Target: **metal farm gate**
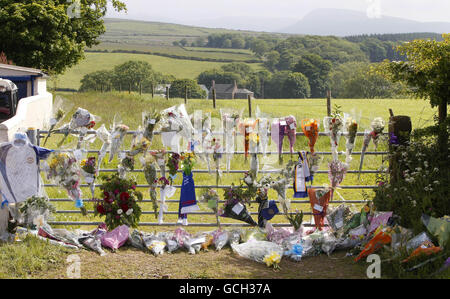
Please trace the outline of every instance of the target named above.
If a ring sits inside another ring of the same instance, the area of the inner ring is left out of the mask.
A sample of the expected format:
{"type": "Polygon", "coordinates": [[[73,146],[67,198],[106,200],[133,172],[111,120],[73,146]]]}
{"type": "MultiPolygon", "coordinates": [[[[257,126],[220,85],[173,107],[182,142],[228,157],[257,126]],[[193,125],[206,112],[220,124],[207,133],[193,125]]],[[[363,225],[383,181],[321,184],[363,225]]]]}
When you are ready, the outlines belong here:
{"type": "MultiPolygon", "coordinates": [[[[102,222],[60,221],[53,221],[48,224],[56,225],[96,226],[102,222]]],[[[158,224],[158,222],[141,222],[139,226],[180,226],[181,224],[175,222],[158,224]]],[[[41,131],[37,130],[28,135],[35,137],[36,145],[40,145],[40,139],[44,138],[48,133],[48,131],[41,131]]],[[[371,185],[340,185],[339,188],[344,189],[372,189],[377,186],[371,185]]],[[[197,189],[213,188],[218,189],[225,189],[231,187],[231,185],[195,185],[197,189]]],[[[189,222],[188,226],[197,227],[217,227],[217,222],[207,223],[197,223],[189,222]]],[[[367,201],[361,200],[334,200],[329,203],[337,204],[344,203],[354,204],[352,203],[364,203],[367,201]]],[[[250,225],[243,223],[224,223],[220,222],[221,227],[242,227],[250,225]]],[[[61,214],[81,214],[81,210],[57,210],[56,213],[61,214]]],[[[49,198],[50,201],[55,203],[62,202],[74,202],[68,198],[49,198]]],[[[196,211],[188,215],[215,215],[215,212],[201,211],[196,211]]],[[[367,151],[364,155],[386,155],[390,152],[382,151],[371,152],[367,151]]],[[[309,204],[309,199],[298,200],[292,199],[291,204],[309,204]]],[[[361,175],[380,173],[380,170],[362,170],[361,175]]],[[[209,173],[208,169],[193,169],[193,174],[209,173]]],[[[99,173],[112,173],[117,171],[117,169],[104,169],[100,168],[99,173]]],[[[230,170],[229,173],[236,174],[244,174],[247,170],[240,170],[230,170]]],[[[319,170],[314,175],[327,175],[329,170],[319,170]]],[[[145,198],[146,193],[148,198],[148,192],[143,192],[144,196],[143,203],[152,203],[151,199],[145,198]]],[[[279,173],[279,171],[269,171],[259,170],[259,174],[279,173]]],[[[292,226],[286,222],[284,223],[272,223],[273,226],[292,226]]],[[[178,203],[179,199],[166,199],[165,203],[178,203]]],[[[168,211],[163,215],[178,215],[178,211],[168,211]]],[[[136,188],[149,188],[150,186],[146,184],[138,184],[136,188]]],[[[98,150],[88,150],[87,154],[99,154],[98,150]]],[[[142,215],[154,214],[154,211],[146,211],[142,210],[142,215]]],[[[325,136],[329,138],[328,134],[323,132],[319,132],[319,138],[325,136]]],[[[43,187],[58,187],[57,185],[45,183],[43,187]]],[[[331,155],[331,152],[315,152],[320,155],[331,155]]],[[[136,169],[130,172],[137,173],[142,173],[143,169],[136,169]]],[[[278,152],[266,152],[267,155],[278,155],[278,152]]],[[[359,173],[359,170],[348,170],[347,173],[359,173]]],[[[313,212],[303,212],[304,216],[311,216],[313,212]]],[[[223,132],[213,132],[214,136],[223,135],[223,132]]],[[[244,151],[237,151],[233,154],[244,155],[244,151]]],[[[362,152],[351,152],[355,156],[360,156],[362,152]]],[[[304,132],[297,132],[296,136],[304,136],[304,132]]],[[[313,226],[314,225],[303,222],[304,227],[313,226]]],[[[132,135],[137,132],[128,130],[127,134],[132,135]]],[[[364,136],[364,132],[358,132],[356,136],[364,136]]],[[[95,201],[90,199],[84,199],[85,203],[95,201]]],[[[284,151],[282,155],[290,155],[290,152],[284,151]]],[[[81,188],[89,186],[86,184],[80,184],[81,188]]],[[[87,134],[95,134],[95,131],[88,131],[87,134]]],[[[252,215],[256,215],[259,213],[248,211],[252,215]]],[[[54,132],[51,134],[63,134],[60,132],[54,132]]],[[[177,188],[181,188],[181,185],[173,185],[177,188]]],[[[263,154],[261,152],[257,152],[258,156],[263,154]]],[[[225,203],[222,199],[218,203],[225,203]]],[[[159,132],[154,132],[155,135],[159,135],[159,132]]],[[[323,186],[311,186],[318,188],[323,186]]],[[[93,211],[88,211],[88,213],[93,213],[93,211]]],[[[276,216],[284,215],[281,213],[276,216]]],[[[54,152],[60,152],[58,149],[54,152]]],[[[255,200],[250,203],[256,203],[255,200]]],[[[63,150],[67,152],[71,150],[63,150]]],[[[77,135],[77,132],[72,133],[77,135]]],[[[158,173],[160,168],[157,168],[158,173]]]]}

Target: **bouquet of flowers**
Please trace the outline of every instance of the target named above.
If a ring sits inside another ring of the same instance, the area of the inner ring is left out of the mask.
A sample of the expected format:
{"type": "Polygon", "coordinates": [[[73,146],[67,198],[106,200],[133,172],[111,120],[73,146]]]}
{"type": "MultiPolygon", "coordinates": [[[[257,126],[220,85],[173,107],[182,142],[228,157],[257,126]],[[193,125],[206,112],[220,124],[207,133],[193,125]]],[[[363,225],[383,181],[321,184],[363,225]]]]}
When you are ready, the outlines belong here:
{"type": "Polygon", "coordinates": [[[155,111],[151,112],[143,112],[142,115],[144,131],[143,134],[144,138],[151,142],[153,138],[153,132],[155,127],[161,119],[161,116],[159,112],[155,111]]]}
{"type": "Polygon", "coordinates": [[[363,164],[365,153],[366,152],[371,140],[373,140],[376,149],[378,145],[379,139],[382,134],[385,127],[385,123],[383,119],[379,117],[374,119],[371,123],[371,127],[372,131],[365,131],[364,137],[363,146],[360,159],[360,164],[358,178],[359,180],[363,164]]]}
{"type": "Polygon", "coordinates": [[[340,184],[343,180],[348,169],[348,164],[340,161],[338,160],[334,160],[329,163],[329,167],[328,176],[330,181],[331,187],[333,191],[331,195],[331,200],[333,199],[333,195],[334,191],[340,184]]]}
{"type": "Polygon", "coordinates": [[[170,185],[170,182],[164,177],[162,177],[158,179],[158,185],[160,185],[160,201],[159,214],[158,221],[161,225],[164,221],[163,220],[163,213],[168,211],[168,207],[166,203],[165,202],[166,198],[170,198],[171,197],[175,194],[176,188],[170,185]]]}
{"type": "Polygon", "coordinates": [[[44,147],[48,139],[54,131],[55,126],[63,119],[65,115],[65,111],[61,109],[58,109],[54,117],[55,118],[50,119],[50,127],[47,135],[44,142],[44,147]]]}
{"type": "Polygon", "coordinates": [[[222,147],[220,143],[220,140],[216,138],[212,138],[211,143],[207,150],[212,150],[213,154],[213,159],[215,163],[216,171],[216,185],[218,185],[219,181],[220,173],[221,175],[220,168],[220,160],[222,157],[222,151],[223,151],[222,147]]]}
{"type": "Polygon", "coordinates": [[[96,159],[95,157],[88,157],[88,159],[86,159],[82,160],[80,164],[81,166],[81,172],[85,179],[85,181],[89,186],[92,196],[92,198],[94,198],[95,190],[95,179],[97,174],[96,159]]]}
{"type": "Polygon", "coordinates": [[[347,115],[345,115],[344,121],[345,125],[344,126],[344,130],[346,141],[346,162],[349,163],[352,161],[351,154],[355,144],[355,141],[358,128],[358,124],[356,120],[351,117],[347,115]]]}
{"type": "Polygon", "coordinates": [[[66,153],[61,153],[57,154],[54,154],[49,163],[49,167],[47,177],[48,179],[54,181],[58,185],[64,188],[68,193],[69,197],[75,201],[75,206],[85,212],[83,201],[81,198],[82,194],[81,190],[79,186],[80,182],[80,168],[75,158],[72,154],[66,153]]]}
{"type": "Polygon", "coordinates": [[[310,203],[313,213],[316,230],[317,229],[321,231],[324,224],[324,220],[327,214],[328,205],[332,194],[332,189],[317,189],[309,188],[308,192],[310,203]]]}
{"type": "Polygon", "coordinates": [[[124,178],[127,172],[133,171],[135,167],[135,161],[134,156],[129,155],[123,152],[119,154],[120,163],[118,165],[118,173],[120,178],[124,178]]]}
{"type": "Polygon", "coordinates": [[[319,124],[317,120],[313,119],[303,119],[301,123],[302,130],[305,135],[308,139],[308,144],[310,148],[311,153],[314,153],[314,147],[319,135],[319,124]]]}
{"type": "Polygon", "coordinates": [[[290,116],[284,118],[276,119],[273,122],[271,128],[271,136],[273,141],[278,145],[279,158],[280,164],[282,161],[282,149],[284,137],[287,136],[289,140],[290,146],[290,152],[292,155],[293,151],[294,145],[296,141],[296,134],[297,124],[296,120],[294,116],[290,115],[290,116]]]}
{"type": "Polygon", "coordinates": [[[251,145],[251,151],[252,153],[256,152],[259,145],[259,136],[257,128],[258,128],[258,120],[250,119],[247,118],[243,120],[245,121],[239,123],[238,127],[241,134],[244,135],[244,144],[245,160],[247,160],[249,151],[251,145]]]}
{"type": "Polygon", "coordinates": [[[104,124],[102,124],[102,125],[96,132],[97,136],[102,142],[103,143],[101,148],[99,152],[99,154],[96,172],[98,174],[101,163],[102,163],[107,151],[111,144],[111,135],[109,131],[106,128],[104,124]]]}
{"type": "Polygon", "coordinates": [[[172,184],[173,184],[173,180],[176,178],[178,169],[179,169],[179,164],[181,157],[178,153],[171,153],[169,156],[169,158],[166,166],[168,167],[169,171],[169,179],[171,183],[172,184]]]}
{"type": "Polygon", "coordinates": [[[216,190],[210,188],[203,192],[201,196],[200,201],[207,204],[208,208],[209,208],[213,211],[216,216],[217,225],[220,227],[220,222],[218,212],[218,206],[220,198],[216,190]]]}
{"type": "Polygon", "coordinates": [[[276,191],[278,195],[278,199],[282,206],[285,215],[287,215],[290,208],[290,201],[286,197],[286,191],[288,186],[291,185],[291,181],[293,180],[295,165],[297,164],[291,160],[287,164],[275,181],[271,181],[271,187],[276,191]]]}
{"type": "Polygon", "coordinates": [[[36,227],[42,224],[47,222],[51,216],[51,214],[56,212],[56,208],[51,204],[48,198],[42,197],[33,196],[33,197],[27,199],[25,203],[20,208],[20,212],[24,218],[24,223],[31,227],[36,227]]]}
{"type": "Polygon", "coordinates": [[[149,191],[150,198],[152,202],[155,215],[155,218],[157,218],[158,209],[156,187],[158,182],[156,166],[154,161],[154,157],[151,155],[146,155],[148,156],[142,157],[141,162],[143,166],[143,170],[145,178],[147,182],[150,186],[149,191]]]}
{"type": "Polygon", "coordinates": [[[333,159],[336,160],[338,159],[338,154],[337,150],[339,143],[340,137],[341,137],[344,124],[340,114],[339,107],[337,107],[335,111],[332,116],[333,117],[325,117],[324,120],[324,126],[326,131],[330,136],[331,145],[332,149],[333,159]]]}
{"type": "Polygon", "coordinates": [[[141,132],[139,127],[138,132],[134,134],[132,142],[130,152],[127,154],[130,156],[135,156],[142,153],[145,153],[148,149],[151,143],[147,138],[143,136],[143,132],[141,132]]]}
{"type": "Polygon", "coordinates": [[[161,136],[164,146],[169,147],[174,151],[179,152],[179,137],[184,137],[187,141],[191,140],[194,130],[188,114],[183,103],[182,105],[171,107],[161,112],[161,136]]]}
{"type": "Polygon", "coordinates": [[[114,174],[110,177],[106,176],[102,177],[103,183],[100,189],[103,191],[104,196],[103,200],[98,200],[94,210],[95,216],[105,216],[105,222],[109,230],[112,230],[122,225],[126,225],[134,228],[138,226],[141,213],[141,209],[137,202],[142,201],[143,197],[142,193],[136,190],[136,182],[129,180],[120,178],[118,174],[114,174]]]}
{"type": "Polygon", "coordinates": [[[109,162],[111,162],[118,151],[123,142],[123,140],[126,134],[129,129],[129,127],[123,124],[115,124],[111,134],[111,142],[110,151],[109,162]]]}
{"type": "Polygon", "coordinates": [[[226,168],[229,173],[231,165],[231,160],[234,153],[235,148],[235,144],[236,132],[238,124],[239,124],[240,114],[233,112],[230,110],[224,110],[222,109],[220,110],[222,122],[222,129],[224,134],[223,145],[224,150],[225,148],[226,158],[226,168]]]}
{"type": "Polygon", "coordinates": [[[232,186],[231,188],[225,189],[224,194],[225,202],[224,207],[219,210],[220,217],[227,217],[242,221],[247,223],[253,226],[257,226],[257,224],[252,218],[248,212],[242,197],[242,192],[243,192],[241,187],[237,187],[232,186]]]}
{"type": "Polygon", "coordinates": [[[63,144],[70,132],[75,130],[80,129],[79,142],[80,143],[86,133],[88,129],[93,129],[96,123],[95,120],[95,116],[90,113],[86,110],[82,108],[78,108],[72,116],[70,123],[63,126],[60,130],[64,132],[64,136],[58,145],[59,148],[63,144]]]}
{"type": "Polygon", "coordinates": [[[192,172],[193,165],[195,164],[195,155],[192,153],[186,153],[181,156],[183,175],[183,181],[181,189],[180,199],[179,206],[179,222],[183,222],[183,225],[187,225],[187,214],[195,211],[199,210],[196,200],[195,187],[192,172]]]}

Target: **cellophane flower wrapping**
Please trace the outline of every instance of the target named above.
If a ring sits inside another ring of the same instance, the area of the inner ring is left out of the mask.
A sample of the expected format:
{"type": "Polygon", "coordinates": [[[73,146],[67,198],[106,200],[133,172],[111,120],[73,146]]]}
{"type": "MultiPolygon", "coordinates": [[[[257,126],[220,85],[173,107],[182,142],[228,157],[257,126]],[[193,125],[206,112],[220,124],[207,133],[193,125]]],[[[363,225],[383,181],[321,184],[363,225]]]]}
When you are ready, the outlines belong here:
{"type": "Polygon", "coordinates": [[[82,207],[81,197],[82,193],[80,188],[81,170],[79,165],[77,161],[72,153],[58,153],[53,155],[51,159],[50,159],[48,172],[47,174],[47,178],[52,181],[56,184],[62,187],[67,191],[70,198],[75,201],[78,207],[82,207]]]}
{"type": "Polygon", "coordinates": [[[227,109],[220,109],[221,118],[222,122],[222,130],[224,134],[223,137],[223,147],[225,151],[226,159],[226,168],[229,172],[231,168],[231,162],[235,149],[235,141],[237,128],[242,114],[242,111],[240,114],[231,110],[227,109]]]}
{"type": "Polygon", "coordinates": [[[121,225],[113,230],[102,235],[101,240],[102,245],[110,248],[114,251],[115,251],[126,243],[128,239],[129,235],[129,227],[126,225],[121,225]]]}
{"type": "Polygon", "coordinates": [[[340,137],[341,137],[344,125],[343,121],[339,114],[334,115],[336,116],[330,117],[325,117],[324,120],[324,124],[325,132],[329,134],[332,151],[333,159],[336,160],[338,159],[338,152],[337,150],[339,145],[340,137]]]}
{"type": "Polygon", "coordinates": [[[80,129],[79,142],[80,143],[86,133],[88,129],[92,129],[96,123],[96,117],[87,110],[82,108],[78,108],[72,116],[70,123],[63,126],[60,130],[64,132],[64,137],[57,146],[61,146],[71,131],[74,131],[80,129]]]}
{"type": "Polygon", "coordinates": [[[89,186],[91,193],[92,198],[96,197],[95,196],[95,181],[97,173],[96,158],[94,157],[89,157],[86,159],[82,160],[80,164],[81,166],[81,172],[85,180],[85,181],[89,186]]]}
{"type": "Polygon", "coordinates": [[[144,131],[143,132],[143,136],[151,142],[153,139],[154,133],[153,133],[156,126],[159,122],[161,120],[161,116],[159,112],[155,111],[151,112],[143,112],[142,115],[142,119],[144,131]]]}
{"type": "Polygon", "coordinates": [[[378,147],[379,141],[382,134],[384,130],[385,126],[385,121],[380,117],[376,117],[371,123],[372,132],[370,133],[374,143],[376,149],[378,147]]]}
{"type": "Polygon", "coordinates": [[[97,174],[99,170],[99,169],[108,150],[111,144],[111,135],[109,131],[106,128],[104,124],[102,124],[102,126],[98,129],[96,131],[97,136],[100,140],[102,142],[102,146],[99,152],[97,167],[97,174]]]}
{"type": "Polygon", "coordinates": [[[333,208],[330,208],[327,214],[326,218],[330,226],[338,236],[339,236],[343,235],[344,231],[344,227],[347,222],[349,221],[353,214],[352,213],[349,206],[344,204],[342,204],[337,207],[333,208]]]}
{"type": "Polygon", "coordinates": [[[333,190],[340,185],[344,178],[347,172],[348,168],[348,164],[344,162],[338,160],[334,160],[329,163],[329,170],[328,175],[331,187],[333,190]]]}
{"type": "Polygon", "coordinates": [[[47,223],[50,218],[51,220],[52,214],[56,212],[56,208],[51,204],[47,197],[43,197],[34,196],[27,199],[23,205],[19,209],[23,217],[23,223],[30,227],[34,226],[38,226],[36,224],[38,218],[41,217],[43,223],[47,223]]]}
{"type": "Polygon", "coordinates": [[[277,119],[274,119],[271,125],[271,137],[273,141],[274,141],[278,148],[279,158],[280,162],[282,161],[283,143],[284,137],[287,136],[290,146],[290,153],[293,154],[294,147],[296,140],[296,134],[297,124],[296,120],[294,116],[291,115],[289,116],[277,119]]]}
{"type": "Polygon", "coordinates": [[[115,124],[111,134],[111,141],[110,150],[109,163],[110,161],[111,163],[114,158],[114,157],[118,152],[123,142],[123,140],[127,133],[129,129],[129,127],[123,124],[115,124]]]}
{"type": "Polygon", "coordinates": [[[281,258],[284,252],[281,246],[271,242],[265,241],[251,241],[239,244],[231,244],[233,251],[240,255],[240,256],[260,263],[264,263],[264,258],[268,255],[273,253],[277,253],[281,258]]]}
{"type": "Polygon", "coordinates": [[[320,124],[318,120],[312,119],[303,119],[301,123],[302,130],[304,134],[308,139],[308,144],[310,148],[311,153],[315,153],[314,147],[317,141],[319,134],[319,130],[320,124]]]}
{"type": "Polygon", "coordinates": [[[152,202],[152,206],[155,214],[155,218],[159,217],[158,216],[158,207],[157,190],[156,192],[158,178],[157,175],[156,165],[154,161],[154,159],[152,155],[146,155],[145,157],[141,157],[141,163],[143,167],[143,170],[145,178],[147,182],[150,186],[149,188],[149,192],[150,198],[152,202]]]}
{"type": "Polygon", "coordinates": [[[168,136],[170,140],[163,140],[164,145],[172,147],[172,151],[179,151],[179,137],[183,137],[187,143],[191,141],[194,133],[194,128],[187,112],[184,104],[180,105],[171,107],[162,111],[161,112],[161,119],[160,124],[162,133],[167,133],[172,134],[168,136]]]}
{"type": "Polygon", "coordinates": [[[214,246],[217,251],[221,250],[222,248],[228,244],[230,238],[230,234],[228,231],[222,230],[221,231],[220,229],[213,232],[213,242],[214,246]]]}

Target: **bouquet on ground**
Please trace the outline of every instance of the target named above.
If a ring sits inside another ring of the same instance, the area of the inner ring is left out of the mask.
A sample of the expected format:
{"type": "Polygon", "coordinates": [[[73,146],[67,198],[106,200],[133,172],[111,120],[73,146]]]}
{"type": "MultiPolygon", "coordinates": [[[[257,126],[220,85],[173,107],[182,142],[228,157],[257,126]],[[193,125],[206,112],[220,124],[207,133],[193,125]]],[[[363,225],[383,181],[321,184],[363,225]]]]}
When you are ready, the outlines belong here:
{"type": "Polygon", "coordinates": [[[235,144],[236,132],[242,112],[239,114],[230,110],[220,109],[222,124],[222,129],[224,134],[223,145],[226,155],[226,168],[229,173],[231,166],[231,160],[233,156],[235,149],[235,144]]]}
{"type": "Polygon", "coordinates": [[[50,127],[48,133],[44,142],[44,147],[48,139],[54,131],[55,126],[63,119],[65,115],[65,111],[59,108],[53,118],[50,119],[50,127]]]}
{"type": "Polygon", "coordinates": [[[220,217],[227,217],[242,221],[247,223],[253,226],[257,226],[257,224],[252,218],[247,209],[243,200],[243,191],[241,187],[236,187],[232,185],[229,189],[225,189],[224,194],[225,202],[223,207],[219,211],[220,217]]]}
{"type": "Polygon", "coordinates": [[[96,158],[94,157],[88,157],[88,159],[86,159],[82,160],[80,164],[81,166],[81,172],[85,180],[85,181],[89,186],[91,192],[92,198],[94,198],[95,190],[95,181],[97,173],[96,158]]]}
{"type": "Polygon", "coordinates": [[[290,148],[290,152],[292,155],[296,139],[296,134],[297,124],[296,120],[294,116],[291,115],[286,117],[274,120],[271,127],[271,135],[272,139],[278,146],[279,159],[280,163],[282,162],[283,144],[284,137],[287,136],[289,140],[290,148]]]}
{"type": "Polygon", "coordinates": [[[216,217],[217,224],[220,228],[220,222],[218,212],[218,207],[220,198],[216,190],[210,188],[203,192],[203,193],[200,198],[200,201],[207,204],[208,208],[212,210],[214,213],[216,217]]]}
{"type": "Polygon", "coordinates": [[[119,150],[123,142],[123,140],[129,129],[129,127],[123,124],[116,124],[115,122],[111,135],[111,142],[110,151],[109,162],[111,162],[112,161],[119,150]]]}
{"type": "Polygon", "coordinates": [[[333,195],[336,188],[340,185],[344,178],[347,172],[349,167],[347,163],[342,162],[338,160],[334,160],[329,163],[329,168],[328,175],[331,186],[332,192],[331,196],[331,200],[333,199],[333,195]]]}
{"type": "Polygon", "coordinates": [[[319,134],[319,123],[317,120],[313,119],[303,119],[301,123],[302,130],[304,134],[308,139],[308,144],[310,148],[311,153],[314,153],[314,147],[317,141],[319,134]]]}
{"type": "Polygon", "coordinates": [[[363,164],[365,153],[366,152],[371,140],[373,140],[375,147],[376,150],[381,136],[385,127],[385,123],[383,119],[379,117],[376,117],[371,123],[371,127],[372,131],[365,131],[363,145],[361,153],[360,162],[359,172],[358,177],[359,178],[360,176],[363,164]]]}
{"type": "Polygon", "coordinates": [[[335,110],[332,116],[330,117],[325,117],[324,120],[324,126],[326,131],[329,135],[331,144],[333,159],[336,160],[338,159],[338,153],[337,148],[338,150],[339,141],[343,131],[344,123],[342,118],[340,114],[340,107],[336,106],[335,110]]]}
{"type": "Polygon", "coordinates": [[[144,129],[143,134],[144,138],[145,138],[151,142],[153,138],[154,133],[153,132],[155,127],[159,122],[161,120],[161,116],[159,112],[155,111],[151,112],[144,112],[142,113],[143,123],[143,127],[144,129]]]}
{"type": "Polygon", "coordinates": [[[187,225],[187,214],[199,210],[196,199],[195,187],[193,178],[192,169],[195,163],[195,155],[192,153],[186,153],[181,156],[183,175],[183,179],[180,196],[178,220],[184,224],[182,225],[187,225]]]}
{"type": "Polygon", "coordinates": [[[70,132],[80,129],[79,142],[77,148],[80,144],[88,130],[93,128],[96,124],[96,117],[86,110],[82,108],[78,108],[72,116],[70,123],[65,125],[60,129],[64,134],[63,138],[58,145],[59,148],[63,144],[70,132]]]}
{"type": "Polygon", "coordinates": [[[142,157],[141,162],[143,166],[143,170],[145,178],[147,182],[150,186],[149,188],[149,192],[150,198],[152,202],[153,208],[155,214],[155,218],[157,218],[158,208],[157,192],[156,191],[158,180],[156,167],[154,159],[155,158],[151,155],[147,155],[144,157],[142,157]]]}
{"type": "Polygon", "coordinates": [[[346,162],[349,163],[353,160],[352,159],[351,154],[354,147],[357,133],[358,129],[358,124],[356,120],[351,117],[347,115],[345,115],[344,120],[344,130],[346,141],[346,162]]]}
{"type": "Polygon", "coordinates": [[[117,173],[110,176],[106,176],[102,177],[103,183],[100,189],[102,190],[104,197],[102,201],[98,200],[94,210],[95,216],[105,216],[105,222],[109,230],[112,230],[122,225],[126,225],[134,228],[138,226],[141,213],[141,209],[137,202],[142,201],[143,197],[142,193],[136,190],[136,182],[129,180],[120,178],[117,173]]]}
{"type": "Polygon", "coordinates": [[[328,205],[330,200],[331,196],[332,189],[316,189],[312,188],[308,189],[308,193],[311,207],[313,212],[314,220],[316,229],[321,231],[325,224],[324,221],[327,214],[328,205]]]}
{"type": "Polygon", "coordinates": [[[36,228],[43,226],[50,218],[52,214],[56,212],[56,208],[51,204],[47,197],[43,197],[34,196],[27,199],[25,203],[20,208],[20,212],[24,218],[24,223],[28,226],[32,228],[36,228]]]}
{"type": "Polygon", "coordinates": [[[81,199],[82,193],[80,187],[80,179],[81,173],[80,167],[72,153],[57,153],[59,154],[54,154],[49,163],[49,167],[47,177],[48,179],[53,181],[56,184],[62,187],[67,191],[70,198],[75,201],[75,206],[81,209],[84,214],[85,210],[82,198],[81,199]]]}

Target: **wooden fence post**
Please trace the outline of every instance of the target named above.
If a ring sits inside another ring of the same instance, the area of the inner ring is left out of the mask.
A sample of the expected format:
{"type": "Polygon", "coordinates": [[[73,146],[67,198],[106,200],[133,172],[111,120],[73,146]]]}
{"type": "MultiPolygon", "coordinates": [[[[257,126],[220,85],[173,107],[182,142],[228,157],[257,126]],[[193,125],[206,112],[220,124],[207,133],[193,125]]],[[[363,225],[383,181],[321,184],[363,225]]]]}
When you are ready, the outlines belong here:
{"type": "Polygon", "coordinates": [[[248,105],[249,113],[249,117],[252,117],[252,109],[251,100],[251,96],[252,95],[248,94],[248,105]]]}
{"type": "Polygon", "coordinates": [[[131,94],[131,83],[129,83],[129,94],[131,94]]]}
{"type": "Polygon", "coordinates": [[[331,90],[327,90],[327,115],[330,116],[331,116],[331,90]]]}
{"type": "Polygon", "coordinates": [[[186,84],[185,87],[185,94],[184,103],[187,104],[188,92],[188,88],[186,84]]]}
{"type": "Polygon", "coordinates": [[[122,91],[122,85],[123,84],[119,83],[119,93],[123,92],[122,91]]]}
{"type": "Polygon", "coordinates": [[[154,98],[154,85],[152,81],[151,90],[152,98],[154,98]]]}
{"type": "Polygon", "coordinates": [[[166,99],[169,100],[169,88],[170,87],[166,86],[166,99]]]}
{"type": "Polygon", "coordinates": [[[139,82],[139,94],[142,95],[142,84],[143,83],[139,82]]]}
{"type": "Polygon", "coordinates": [[[213,102],[213,108],[216,109],[216,90],[214,89],[212,90],[213,102]]]}
{"type": "Polygon", "coordinates": [[[389,109],[390,114],[389,125],[389,167],[390,179],[391,183],[396,181],[401,175],[398,169],[398,164],[397,160],[400,159],[400,153],[395,151],[395,145],[408,146],[410,139],[410,135],[412,131],[412,127],[411,118],[408,116],[394,116],[392,109],[389,109]]]}

